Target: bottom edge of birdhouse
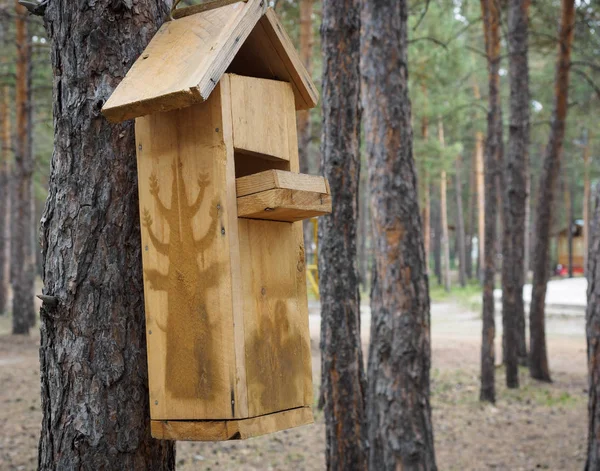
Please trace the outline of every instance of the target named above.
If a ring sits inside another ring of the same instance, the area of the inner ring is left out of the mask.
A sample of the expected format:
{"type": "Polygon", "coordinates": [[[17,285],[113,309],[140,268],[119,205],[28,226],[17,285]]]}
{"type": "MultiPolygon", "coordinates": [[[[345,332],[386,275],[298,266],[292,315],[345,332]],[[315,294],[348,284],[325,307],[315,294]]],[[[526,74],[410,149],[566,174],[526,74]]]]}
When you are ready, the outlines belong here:
{"type": "Polygon", "coordinates": [[[311,407],[306,406],[245,419],[221,420],[151,420],[151,434],[155,439],[186,441],[215,441],[240,440],[314,423],[313,413],[311,407]]]}

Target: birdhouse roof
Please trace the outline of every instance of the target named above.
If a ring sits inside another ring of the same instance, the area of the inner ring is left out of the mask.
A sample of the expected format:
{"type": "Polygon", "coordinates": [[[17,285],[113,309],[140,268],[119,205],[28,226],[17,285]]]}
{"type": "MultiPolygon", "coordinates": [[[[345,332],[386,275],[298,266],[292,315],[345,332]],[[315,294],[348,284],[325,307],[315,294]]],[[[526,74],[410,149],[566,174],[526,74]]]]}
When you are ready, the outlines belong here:
{"type": "Polygon", "coordinates": [[[243,0],[236,2],[224,1],[225,6],[185,16],[174,15],[175,19],[165,22],[104,105],[102,112],[110,121],[118,122],[153,113],[182,108],[206,100],[225,72],[262,78],[280,80],[291,83],[294,92],[296,109],[308,109],[316,106],[318,95],[316,88],[277,16],[271,8],[267,9],[265,0],[243,0]]]}

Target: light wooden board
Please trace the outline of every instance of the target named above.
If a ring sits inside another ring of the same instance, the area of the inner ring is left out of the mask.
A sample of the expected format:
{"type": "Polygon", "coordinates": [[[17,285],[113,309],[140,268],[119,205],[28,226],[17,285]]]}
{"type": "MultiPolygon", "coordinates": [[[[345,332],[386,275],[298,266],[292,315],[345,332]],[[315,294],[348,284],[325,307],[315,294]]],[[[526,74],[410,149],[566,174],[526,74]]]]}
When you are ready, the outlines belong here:
{"type": "Polygon", "coordinates": [[[219,421],[151,421],[151,434],[155,439],[186,441],[219,441],[245,439],[295,427],[314,423],[311,407],[302,407],[257,417],[239,420],[219,421]]]}
{"type": "Polygon", "coordinates": [[[233,129],[233,141],[235,150],[239,152],[276,159],[290,161],[290,136],[288,135],[289,121],[295,122],[294,99],[292,88],[289,83],[230,74],[233,129]]]}
{"type": "Polygon", "coordinates": [[[278,188],[282,189],[299,190],[327,194],[328,188],[325,178],[321,176],[317,176],[294,173],[288,171],[274,170],[270,170],[258,173],[236,179],[236,191],[238,197],[245,196],[264,191],[278,188]]]}
{"type": "Polygon", "coordinates": [[[305,386],[308,381],[312,385],[310,347],[310,337],[307,322],[306,298],[299,283],[298,271],[305,272],[304,251],[303,244],[299,244],[294,225],[288,223],[239,219],[240,249],[243,278],[246,365],[249,415],[259,415],[306,405],[305,386]]]}
{"type": "Polygon", "coordinates": [[[331,197],[327,194],[305,191],[282,189],[273,189],[237,198],[238,210],[238,217],[242,218],[259,219],[277,221],[295,222],[331,213],[332,208],[331,197]]]}
{"type": "Polygon", "coordinates": [[[171,15],[172,19],[178,19],[195,14],[201,13],[213,9],[220,8],[224,6],[239,2],[245,2],[248,0],[202,0],[202,2],[198,4],[185,7],[174,10],[171,15]]]}
{"type": "Polygon", "coordinates": [[[231,196],[235,183],[223,136],[220,93],[216,93],[205,103],[166,113],[159,113],[136,120],[136,132],[148,353],[150,406],[152,419],[230,419],[245,415],[246,391],[237,379],[232,290],[232,263],[239,264],[239,260],[233,260],[232,252],[237,253],[237,217],[231,196]],[[228,191],[227,180],[228,174],[232,181],[228,191]]]}
{"type": "Polygon", "coordinates": [[[242,45],[265,11],[267,3],[263,0],[248,0],[248,3],[240,2],[236,3],[164,23],[151,41],[142,55],[135,63],[103,107],[103,113],[109,120],[116,122],[160,111],[166,111],[184,107],[206,100],[242,45]]]}
{"type": "Polygon", "coordinates": [[[229,67],[227,72],[248,76],[285,81],[291,84],[294,92],[296,109],[303,110],[313,108],[317,105],[319,96],[315,84],[304,66],[291,41],[273,10],[269,9],[250,34],[229,67]]]}

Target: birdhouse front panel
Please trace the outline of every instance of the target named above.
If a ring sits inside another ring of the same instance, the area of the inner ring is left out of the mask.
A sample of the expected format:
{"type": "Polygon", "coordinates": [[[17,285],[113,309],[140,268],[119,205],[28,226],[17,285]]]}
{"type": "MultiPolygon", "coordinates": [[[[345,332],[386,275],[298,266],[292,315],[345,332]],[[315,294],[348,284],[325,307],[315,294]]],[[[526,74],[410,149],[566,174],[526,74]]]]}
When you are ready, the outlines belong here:
{"type": "Polygon", "coordinates": [[[316,90],[275,13],[262,0],[230,1],[219,9],[200,4],[173,15],[174,19],[165,23],[105,105],[102,112],[113,121],[135,118],[148,359],[151,430],[154,438],[176,440],[219,440],[240,439],[312,423],[313,390],[302,220],[331,212],[331,195],[325,178],[299,174],[295,110],[314,107],[318,98],[316,90]]]}

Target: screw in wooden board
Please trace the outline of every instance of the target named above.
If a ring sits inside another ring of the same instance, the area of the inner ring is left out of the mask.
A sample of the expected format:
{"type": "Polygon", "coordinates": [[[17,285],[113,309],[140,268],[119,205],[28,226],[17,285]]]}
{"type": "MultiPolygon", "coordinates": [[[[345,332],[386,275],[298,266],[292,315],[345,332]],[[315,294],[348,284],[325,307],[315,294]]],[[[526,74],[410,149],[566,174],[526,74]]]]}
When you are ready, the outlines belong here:
{"type": "Polygon", "coordinates": [[[263,296],[266,295],[266,289],[264,286],[261,290],[261,293],[263,296]]]}
{"type": "Polygon", "coordinates": [[[138,148],[140,152],[142,149],[142,144],[139,144],[138,148]]]}
{"type": "Polygon", "coordinates": [[[217,133],[219,132],[219,128],[217,127],[215,130],[216,134],[217,133]]]}
{"type": "Polygon", "coordinates": [[[225,235],[225,229],[223,226],[221,229],[221,234],[224,235],[225,235]]]}
{"type": "Polygon", "coordinates": [[[149,54],[145,54],[142,56],[143,59],[147,59],[149,56],[149,54]]]}
{"type": "Polygon", "coordinates": [[[148,251],[149,249],[148,245],[145,246],[145,251],[148,251]]]}
{"type": "Polygon", "coordinates": [[[268,207],[264,209],[265,212],[269,212],[274,211],[274,208],[268,207]]]}
{"type": "Polygon", "coordinates": [[[217,210],[220,210],[221,209],[221,205],[219,204],[217,204],[216,207],[217,210]]]}
{"type": "Polygon", "coordinates": [[[152,333],[152,330],[149,330],[149,335],[153,334],[152,333]]]}
{"type": "Polygon", "coordinates": [[[156,400],[155,403],[155,405],[158,405],[158,400],[156,400]]]}

